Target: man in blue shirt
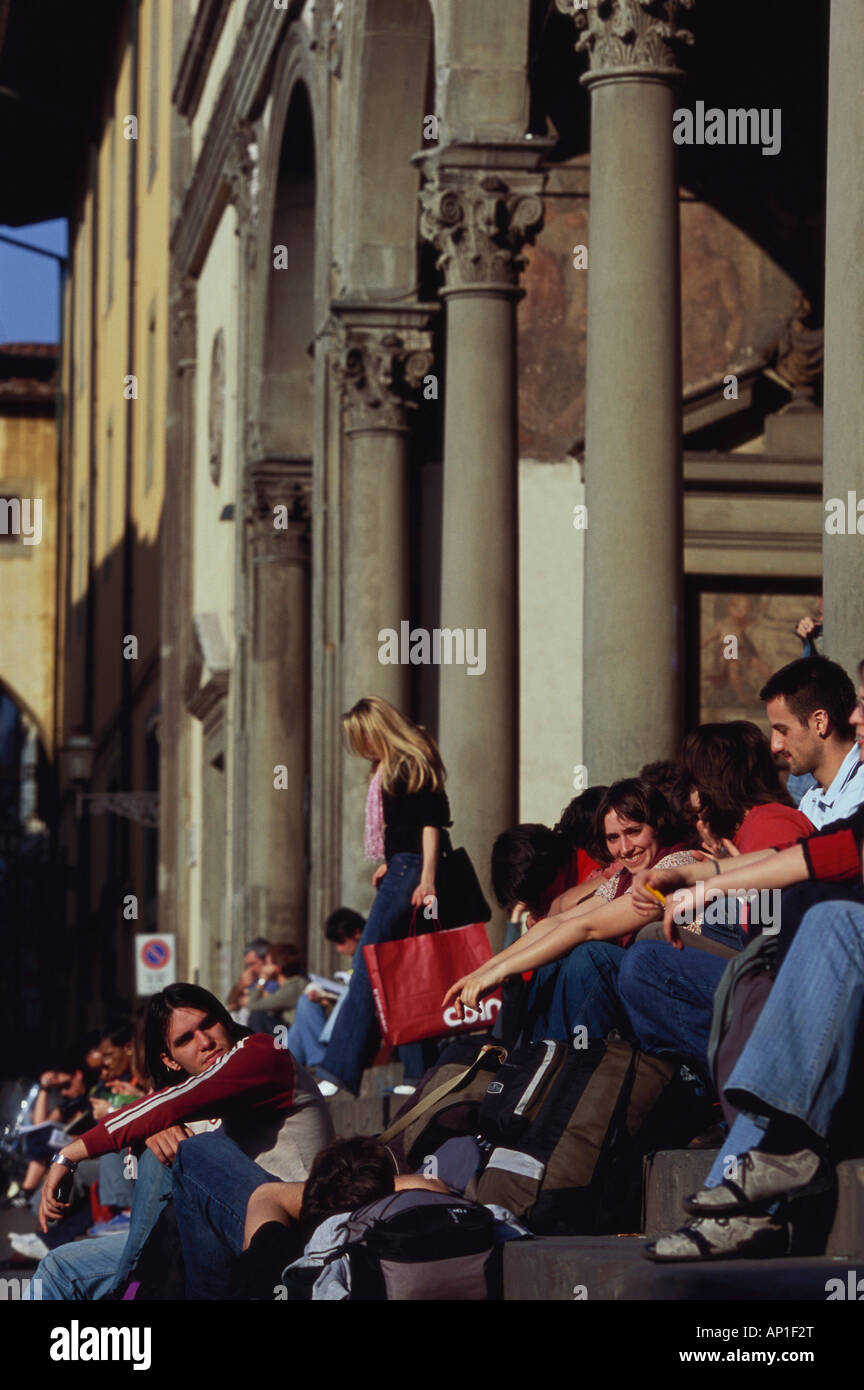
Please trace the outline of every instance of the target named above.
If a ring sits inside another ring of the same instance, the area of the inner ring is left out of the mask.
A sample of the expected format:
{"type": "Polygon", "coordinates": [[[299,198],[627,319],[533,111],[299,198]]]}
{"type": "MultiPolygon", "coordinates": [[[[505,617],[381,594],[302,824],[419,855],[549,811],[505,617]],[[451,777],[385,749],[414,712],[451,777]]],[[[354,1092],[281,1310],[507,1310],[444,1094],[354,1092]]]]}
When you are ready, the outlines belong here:
{"type": "Polygon", "coordinates": [[[811,772],[817,783],[803,794],[798,808],[817,829],[851,815],[864,801],[864,774],[849,719],[856,705],[855,689],[849,676],[838,664],[821,657],[806,657],[790,663],[774,674],[760,691],[771,726],[771,750],[788,760],[790,772],[795,777],[811,772]]]}

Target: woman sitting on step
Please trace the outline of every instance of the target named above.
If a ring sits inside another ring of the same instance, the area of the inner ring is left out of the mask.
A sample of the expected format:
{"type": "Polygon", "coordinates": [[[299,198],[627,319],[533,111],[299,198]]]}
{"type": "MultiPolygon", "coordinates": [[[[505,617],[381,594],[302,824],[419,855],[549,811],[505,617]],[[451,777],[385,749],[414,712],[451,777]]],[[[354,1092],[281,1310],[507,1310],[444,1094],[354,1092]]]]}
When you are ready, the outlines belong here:
{"type": "MultiPolygon", "coordinates": [[[[685,842],[671,807],[661,792],[642,779],[632,778],[615,783],[605,794],[597,810],[597,841],[619,870],[601,883],[591,898],[533,925],[523,937],[480,968],[452,985],[444,1000],[445,1007],[454,1002],[457,1009],[476,1008],[480,999],[512,976],[534,971],[526,1008],[525,1039],[569,1039],[577,1029],[584,1029],[583,1038],[605,1037],[613,1027],[628,1032],[628,1023],[617,996],[616,980],[624,949],[645,924],[645,917],[636,910],[629,897],[634,874],[643,869],[678,866],[695,861],[685,842]]],[[[663,916],[658,903],[657,916],[663,916]]]]}

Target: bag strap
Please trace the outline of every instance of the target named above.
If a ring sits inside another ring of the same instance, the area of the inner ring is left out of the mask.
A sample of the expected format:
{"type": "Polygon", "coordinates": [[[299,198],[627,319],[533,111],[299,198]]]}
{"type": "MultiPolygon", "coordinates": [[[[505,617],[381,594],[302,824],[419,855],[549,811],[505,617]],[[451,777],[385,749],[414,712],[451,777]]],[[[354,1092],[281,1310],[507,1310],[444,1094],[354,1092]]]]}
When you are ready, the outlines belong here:
{"type": "Polygon", "coordinates": [[[507,1050],[495,1044],[487,1044],[482,1047],[471,1065],[451,1079],[428,1093],[410,1110],[378,1136],[380,1142],[386,1144],[426,1113],[439,1101],[468,1082],[477,1072],[486,1054],[495,1053],[502,1064],[507,1060],[507,1050]]]}

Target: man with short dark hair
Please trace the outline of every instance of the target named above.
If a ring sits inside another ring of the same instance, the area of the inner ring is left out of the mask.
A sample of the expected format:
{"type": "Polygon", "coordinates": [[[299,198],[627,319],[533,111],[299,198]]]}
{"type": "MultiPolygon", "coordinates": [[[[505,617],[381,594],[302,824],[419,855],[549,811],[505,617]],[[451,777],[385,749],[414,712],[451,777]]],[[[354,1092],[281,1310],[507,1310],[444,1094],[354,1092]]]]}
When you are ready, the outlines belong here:
{"type": "MultiPolygon", "coordinates": [[[[297,1001],[294,1021],[285,1039],[285,1045],[302,1066],[313,1067],[323,1062],[327,1044],[344,994],[335,999],[318,985],[312,982],[297,1001]]],[[[325,924],[325,937],[346,960],[350,971],[350,963],[356,951],[365,923],[361,914],[347,907],[338,907],[327,917],[325,924]]]]}
{"type": "Polygon", "coordinates": [[[805,791],[798,808],[817,829],[851,815],[864,801],[864,774],[849,720],[856,705],[855,689],[851,680],[841,666],[822,657],[807,657],[791,662],[772,675],[760,692],[771,727],[771,750],[788,760],[790,772],[795,777],[811,772],[818,784],[805,791]]]}

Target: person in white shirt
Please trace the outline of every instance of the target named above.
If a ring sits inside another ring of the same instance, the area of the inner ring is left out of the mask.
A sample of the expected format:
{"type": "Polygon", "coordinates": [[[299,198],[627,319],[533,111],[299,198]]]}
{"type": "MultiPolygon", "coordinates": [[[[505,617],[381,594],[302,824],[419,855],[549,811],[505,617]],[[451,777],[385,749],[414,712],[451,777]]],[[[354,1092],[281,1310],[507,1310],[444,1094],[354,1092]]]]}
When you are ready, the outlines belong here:
{"type": "Polygon", "coordinates": [[[790,774],[797,776],[810,772],[818,783],[803,794],[798,808],[817,829],[849,816],[864,802],[864,774],[849,719],[856,706],[856,695],[852,681],[840,665],[822,657],[806,657],[788,664],[772,675],[760,692],[771,727],[771,750],[788,760],[790,774]]]}

